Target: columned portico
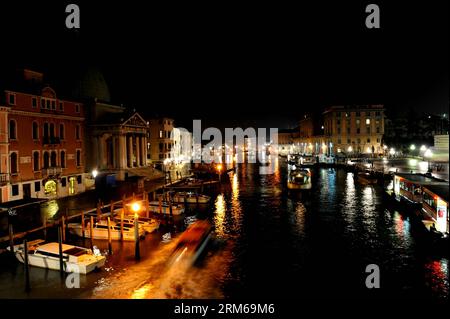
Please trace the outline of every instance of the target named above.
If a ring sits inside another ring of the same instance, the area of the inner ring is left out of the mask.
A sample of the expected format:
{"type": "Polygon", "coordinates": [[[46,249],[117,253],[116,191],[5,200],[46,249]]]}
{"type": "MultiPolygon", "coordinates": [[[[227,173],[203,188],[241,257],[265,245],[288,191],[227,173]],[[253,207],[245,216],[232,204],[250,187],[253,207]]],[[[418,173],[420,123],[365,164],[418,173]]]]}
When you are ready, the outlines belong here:
{"type": "Polygon", "coordinates": [[[102,170],[107,170],[111,172],[117,172],[117,179],[121,180],[125,179],[127,171],[131,169],[146,166],[147,149],[146,148],[146,138],[148,127],[147,122],[142,119],[139,114],[135,113],[130,118],[125,121],[122,118],[119,123],[104,124],[93,127],[94,137],[93,144],[95,148],[94,151],[99,156],[93,156],[96,162],[94,164],[97,169],[102,170]]]}

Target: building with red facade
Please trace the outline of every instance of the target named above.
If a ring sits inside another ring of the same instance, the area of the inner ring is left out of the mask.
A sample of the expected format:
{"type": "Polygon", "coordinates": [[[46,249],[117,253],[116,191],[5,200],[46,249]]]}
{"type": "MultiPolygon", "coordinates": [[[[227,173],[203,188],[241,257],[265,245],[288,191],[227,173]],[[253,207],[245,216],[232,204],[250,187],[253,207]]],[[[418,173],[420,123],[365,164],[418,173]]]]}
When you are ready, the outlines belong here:
{"type": "Polygon", "coordinates": [[[14,81],[2,88],[0,100],[0,202],[31,198],[55,198],[78,194],[86,190],[85,175],[84,148],[85,117],[83,104],[62,98],[51,86],[45,84],[42,73],[29,70],[21,70],[18,81],[14,81]]]}

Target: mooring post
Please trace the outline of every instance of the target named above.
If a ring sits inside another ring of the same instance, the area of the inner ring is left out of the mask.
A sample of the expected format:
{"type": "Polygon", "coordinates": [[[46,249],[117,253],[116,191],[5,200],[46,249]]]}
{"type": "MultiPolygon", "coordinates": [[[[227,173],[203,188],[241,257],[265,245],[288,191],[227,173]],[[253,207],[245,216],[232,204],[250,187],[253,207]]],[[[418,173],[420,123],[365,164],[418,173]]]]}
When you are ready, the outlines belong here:
{"type": "Polygon", "coordinates": [[[91,249],[93,249],[93,228],[94,220],[93,216],[90,216],[90,224],[89,235],[90,239],[91,249]]]}
{"type": "Polygon", "coordinates": [[[28,292],[30,291],[30,286],[29,267],[28,250],[28,246],[26,238],[23,242],[24,250],[24,260],[25,278],[25,291],[28,292]]]}
{"type": "Polygon", "coordinates": [[[110,256],[112,254],[112,250],[111,235],[111,227],[110,218],[108,215],[107,219],[108,235],[108,248],[110,256]]]}
{"type": "Polygon", "coordinates": [[[47,238],[47,218],[44,214],[44,219],[43,223],[44,229],[43,231],[44,235],[44,240],[48,239],[47,238]]]}
{"type": "Polygon", "coordinates": [[[96,210],[97,216],[97,222],[101,221],[100,220],[101,211],[100,204],[100,199],[97,204],[97,212],[96,210]]]}
{"type": "Polygon", "coordinates": [[[110,202],[110,214],[112,217],[114,209],[114,203],[112,199],[110,202]]]}
{"type": "Polygon", "coordinates": [[[65,218],[66,217],[62,216],[61,221],[62,237],[62,242],[65,242],[65,218]]]}
{"type": "Polygon", "coordinates": [[[120,227],[121,241],[125,240],[124,239],[124,215],[125,205],[124,208],[121,210],[120,227]]]}
{"type": "Polygon", "coordinates": [[[82,234],[82,238],[85,239],[85,224],[84,211],[82,211],[81,214],[81,224],[82,234]]]}
{"type": "Polygon", "coordinates": [[[10,222],[9,227],[9,238],[10,250],[14,255],[14,239],[13,226],[10,222]]]}
{"type": "Polygon", "coordinates": [[[64,268],[63,259],[62,241],[62,230],[60,225],[58,228],[58,240],[59,252],[59,256],[60,274],[60,275],[62,279],[64,272],[63,266],[64,268]]]}
{"type": "Polygon", "coordinates": [[[140,260],[140,255],[139,238],[139,227],[137,215],[136,213],[134,217],[135,243],[135,258],[136,260],[140,260]]]}
{"type": "Polygon", "coordinates": [[[149,199],[147,194],[147,199],[145,203],[146,207],[145,210],[146,208],[146,218],[149,218],[149,210],[150,212],[149,203],[149,199]]]}

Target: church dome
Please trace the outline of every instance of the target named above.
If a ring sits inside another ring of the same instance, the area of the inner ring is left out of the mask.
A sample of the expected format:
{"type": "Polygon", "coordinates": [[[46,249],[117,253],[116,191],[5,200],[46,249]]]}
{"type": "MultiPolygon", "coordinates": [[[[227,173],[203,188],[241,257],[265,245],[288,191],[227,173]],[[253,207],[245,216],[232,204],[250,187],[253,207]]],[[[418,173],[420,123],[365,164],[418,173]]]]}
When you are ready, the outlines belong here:
{"type": "Polygon", "coordinates": [[[81,75],[80,80],[78,84],[75,88],[74,94],[79,98],[84,99],[96,99],[103,102],[110,102],[111,98],[109,88],[105,79],[102,72],[97,68],[89,68],[81,75]]]}

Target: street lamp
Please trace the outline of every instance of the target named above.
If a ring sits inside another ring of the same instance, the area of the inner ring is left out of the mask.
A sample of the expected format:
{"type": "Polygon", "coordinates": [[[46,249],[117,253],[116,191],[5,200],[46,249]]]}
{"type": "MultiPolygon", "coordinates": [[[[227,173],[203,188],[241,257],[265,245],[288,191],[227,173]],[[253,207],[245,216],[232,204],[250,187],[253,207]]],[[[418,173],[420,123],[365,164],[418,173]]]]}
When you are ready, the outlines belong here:
{"type": "Polygon", "coordinates": [[[413,151],[417,148],[416,147],[413,143],[410,147],[410,150],[413,151]]]}
{"type": "Polygon", "coordinates": [[[98,172],[95,168],[92,172],[92,175],[95,180],[96,176],[97,178],[98,172]]]}
{"type": "Polygon", "coordinates": [[[420,151],[422,152],[425,152],[427,149],[425,145],[423,145],[420,147],[420,151]]]}
{"type": "Polygon", "coordinates": [[[131,205],[131,210],[136,214],[134,215],[138,214],[139,210],[140,212],[141,207],[140,203],[136,202],[133,202],[131,205]]]}

